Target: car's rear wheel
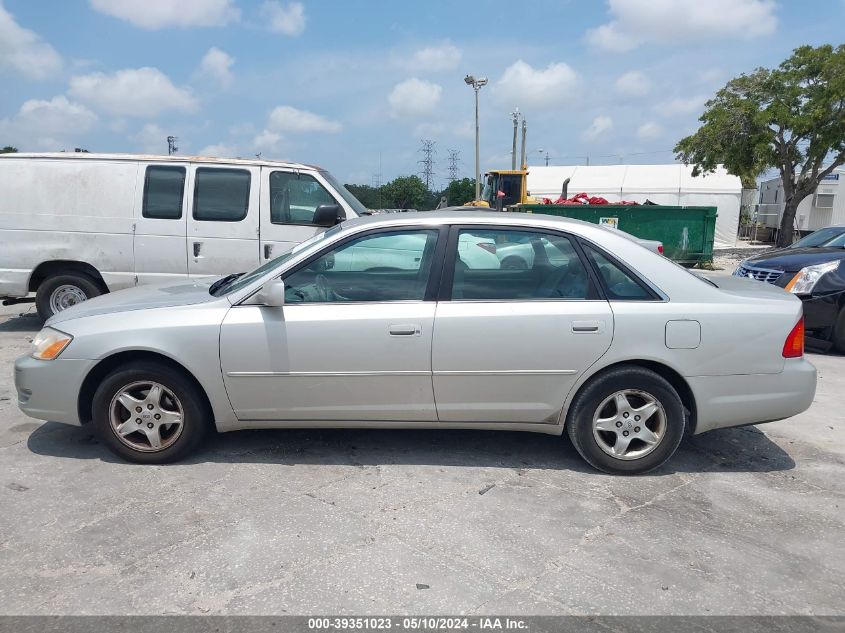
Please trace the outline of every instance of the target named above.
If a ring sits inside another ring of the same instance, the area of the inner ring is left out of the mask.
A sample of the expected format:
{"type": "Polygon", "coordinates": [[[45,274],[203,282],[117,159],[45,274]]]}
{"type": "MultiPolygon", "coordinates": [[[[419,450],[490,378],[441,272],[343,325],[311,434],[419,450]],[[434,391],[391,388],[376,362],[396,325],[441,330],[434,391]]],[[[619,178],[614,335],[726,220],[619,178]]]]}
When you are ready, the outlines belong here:
{"type": "Polygon", "coordinates": [[[840,310],[834,326],[832,340],[834,348],[837,352],[845,354],[845,305],[840,310]]]}
{"type": "Polygon", "coordinates": [[[568,435],[579,454],[595,468],[611,474],[637,474],[647,472],[660,466],[674,454],[683,437],[685,426],[684,408],[681,399],[670,383],[657,373],[641,367],[623,366],[604,373],[587,384],[575,398],[566,421],[568,435]]]}
{"type": "Polygon", "coordinates": [[[130,364],[114,371],[105,378],[95,393],[92,404],[93,428],[100,440],[114,453],[127,460],[140,463],[168,463],[182,458],[198,446],[205,434],[210,416],[207,405],[198,388],[180,371],[162,364],[144,361],[130,364]]]}
{"type": "Polygon", "coordinates": [[[84,301],[102,294],[101,290],[93,279],[83,274],[76,274],[70,273],[54,275],[44,280],[39,286],[36,293],[36,306],[39,316],[46,321],[55,314],[84,301]]]}

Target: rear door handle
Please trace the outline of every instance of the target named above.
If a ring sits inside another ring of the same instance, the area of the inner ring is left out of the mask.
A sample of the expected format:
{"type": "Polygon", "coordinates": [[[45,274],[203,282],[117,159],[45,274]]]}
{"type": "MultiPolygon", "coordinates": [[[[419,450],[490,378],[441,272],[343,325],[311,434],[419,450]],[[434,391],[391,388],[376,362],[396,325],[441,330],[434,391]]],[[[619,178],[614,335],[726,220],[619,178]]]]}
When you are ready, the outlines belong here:
{"type": "Polygon", "coordinates": [[[264,246],[264,258],[266,259],[270,259],[273,248],[272,244],[265,243],[264,246]]]}
{"type": "Polygon", "coordinates": [[[396,324],[389,326],[389,334],[392,336],[417,336],[421,334],[421,326],[418,324],[396,324]]]}
{"type": "Polygon", "coordinates": [[[195,258],[199,257],[200,255],[202,244],[201,242],[194,242],[193,245],[193,254],[195,258]]]}
{"type": "Polygon", "coordinates": [[[591,333],[604,331],[604,321],[584,321],[573,321],[571,328],[573,333],[591,333]]]}

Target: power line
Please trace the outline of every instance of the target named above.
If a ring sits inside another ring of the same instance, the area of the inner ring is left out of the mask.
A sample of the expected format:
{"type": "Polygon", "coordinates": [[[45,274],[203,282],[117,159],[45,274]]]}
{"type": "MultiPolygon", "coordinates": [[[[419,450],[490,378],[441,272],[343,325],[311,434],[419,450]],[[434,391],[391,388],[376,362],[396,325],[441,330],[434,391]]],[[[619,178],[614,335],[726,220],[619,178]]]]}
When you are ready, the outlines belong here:
{"type": "Polygon", "coordinates": [[[456,181],[458,178],[458,164],[460,161],[460,151],[452,149],[448,151],[448,158],[449,164],[447,169],[448,179],[449,183],[456,181]]]}
{"type": "Polygon", "coordinates": [[[421,168],[420,175],[425,184],[426,189],[430,191],[434,175],[434,157],[436,153],[436,142],[429,139],[422,139],[419,152],[423,155],[422,159],[417,162],[422,166],[421,168]]]}

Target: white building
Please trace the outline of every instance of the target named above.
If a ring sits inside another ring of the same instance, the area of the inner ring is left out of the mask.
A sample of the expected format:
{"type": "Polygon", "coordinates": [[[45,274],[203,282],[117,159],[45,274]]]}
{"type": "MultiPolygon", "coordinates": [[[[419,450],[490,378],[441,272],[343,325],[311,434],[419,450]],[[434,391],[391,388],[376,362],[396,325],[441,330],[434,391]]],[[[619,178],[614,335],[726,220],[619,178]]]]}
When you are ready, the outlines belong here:
{"type": "Polygon", "coordinates": [[[729,174],[721,167],[715,173],[696,177],[692,176],[692,167],[681,164],[660,165],[555,166],[530,166],[527,181],[528,192],[534,197],[555,199],[560,196],[562,184],[569,177],[568,196],[581,192],[606,198],[611,203],[623,200],[631,200],[642,203],[648,200],[661,205],[684,206],[713,206],[717,208],[715,247],[731,247],[736,246],[742,193],[742,185],[739,177],[729,174]]]}
{"type": "MultiPolygon", "coordinates": [[[[824,179],[815,192],[803,200],[796,211],[795,228],[801,231],[811,231],[831,225],[845,224],[845,191],[840,192],[839,188],[845,179],[845,168],[836,169],[824,179]]],[[[758,209],[758,221],[762,224],[773,227],[779,226],[784,208],[784,193],[780,177],[760,182],[760,195],[758,209]]]]}

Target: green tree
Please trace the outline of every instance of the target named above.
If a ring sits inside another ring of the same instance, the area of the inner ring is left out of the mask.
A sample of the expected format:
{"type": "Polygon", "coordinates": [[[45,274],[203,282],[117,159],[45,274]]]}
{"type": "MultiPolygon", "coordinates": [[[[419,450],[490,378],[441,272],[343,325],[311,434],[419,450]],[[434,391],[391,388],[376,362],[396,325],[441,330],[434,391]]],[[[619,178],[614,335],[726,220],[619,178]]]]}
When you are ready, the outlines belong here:
{"type": "Polygon", "coordinates": [[[1,149],[0,150],[0,154],[13,153],[17,153],[18,149],[16,147],[10,146],[6,146],[1,149]]]}
{"type": "Polygon", "coordinates": [[[417,175],[410,176],[401,176],[396,178],[382,187],[382,192],[385,208],[397,208],[422,209],[426,199],[427,191],[424,183],[417,175]]]}
{"type": "Polygon", "coordinates": [[[464,204],[473,200],[475,196],[475,180],[470,178],[463,178],[463,179],[452,181],[442,193],[447,199],[449,206],[459,206],[464,204]]]}
{"type": "Polygon", "coordinates": [[[345,186],[363,205],[369,209],[377,209],[383,207],[382,198],[380,189],[369,185],[364,185],[346,184],[345,186]]]}
{"type": "Polygon", "coordinates": [[[729,172],[742,178],[745,183],[772,168],[779,170],[784,190],[784,210],[777,241],[778,247],[791,244],[795,214],[799,203],[814,192],[823,178],[845,162],[845,45],[819,47],[803,46],[794,50],[792,55],[775,69],[759,68],[750,74],[743,74],[727,83],[706,105],[706,109],[700,120],[703,125],[693,134],[682,139],[675,148],[678,160],[695,165],[694,174],[711,172],[722,163],[729,172]]]}

